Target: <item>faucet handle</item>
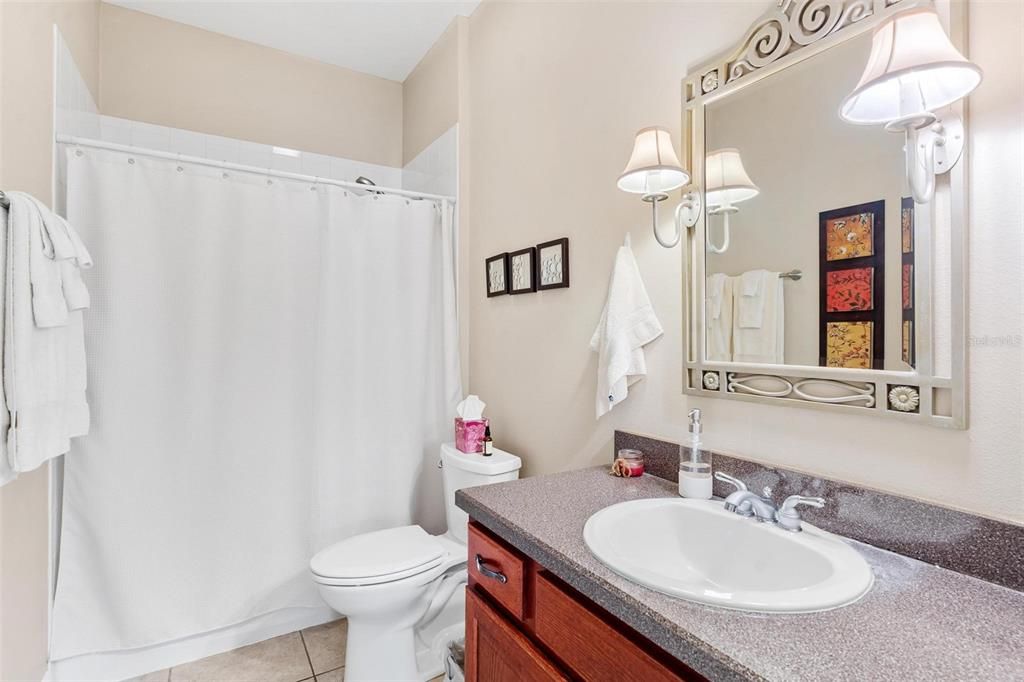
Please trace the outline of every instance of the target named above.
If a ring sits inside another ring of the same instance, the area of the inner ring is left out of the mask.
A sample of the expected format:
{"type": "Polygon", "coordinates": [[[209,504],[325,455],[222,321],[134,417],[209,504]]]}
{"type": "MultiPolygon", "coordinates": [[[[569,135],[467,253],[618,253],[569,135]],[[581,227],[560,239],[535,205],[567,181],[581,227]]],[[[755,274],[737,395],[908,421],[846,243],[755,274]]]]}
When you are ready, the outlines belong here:
{"type": "Polygon", "coordinates": [[[801,521],[800,516],[796,509],[799,505],[805,505],[820,508],[826,504],[826,499],[819,497],[811,497],[799,495],[792,495],[786,498],[776,513],[775,518],[778,525],[787,530],[797,532],[801,531],[801,521]]]}
{"type": "Polygon", "coordinates": [[[747,491],[748,489],[747,485],[742,481],[722,471],[716,471],[714,474],[714,478],[718,480],[731,485],[735,487],[737,491],[747,491]]]}

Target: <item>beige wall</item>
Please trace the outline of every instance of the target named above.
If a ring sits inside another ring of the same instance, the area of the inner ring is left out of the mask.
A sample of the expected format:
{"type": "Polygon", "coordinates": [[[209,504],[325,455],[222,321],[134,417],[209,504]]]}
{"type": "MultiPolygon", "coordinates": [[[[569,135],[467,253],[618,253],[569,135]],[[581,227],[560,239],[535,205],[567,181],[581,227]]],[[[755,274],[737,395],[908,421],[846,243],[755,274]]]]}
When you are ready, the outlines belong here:
{"type": "Polygon", "coordinates": [[[697,405],[705,410],[705,439],[709,447],[1012,520],[1024,521],[1024,484],[1021,381],[1022,150],[1021,3],[981,0],[971,3],[973,57],[986,71],[986,80],[971,100],[970,329],[975,336],[1017,337],[1010,345],[975,343],[969,352],[970,431],[956,432],[872,418],[682,396],[681,251],[659,248],[650,233],[648,205],[615,189],[615,179],[626,162],[634,130],[647,125],[667,125],[679,142],[680,81],[687,68],[730,46],[770,3],[766,2],[690,2],[678,4],[538,3],[484,2],[470,19],[470,94],[468,135],[471,172],[471,389],[486,400],[497,444],[523,456],[529,475],[607,462],[615,427],[676,439],[684,437],[686,410],[697,405]],[[603,303],[612,256],[626,231],[631,231],[640,267],[666,334],[647,348],[648,377],[631,389],[630,398],[599,422],[594,421],[595,358],[587,346],[603,303]],[[485,257],[562,236],[571,237],[572,288],[530,295],[486,299],[479,267],[485,257]]]}
{"type": "Polygon", "coordinates": [[[403,155],[403,165],[411,161],[432,142],[458,121],[459,92],[458,87],[459,35],[469,21],[463,17],[457,17],[416,66],[403,83],[403,133],[402,137],[403,155]]]}
{"type": "MultiPolygon", "coordinates": [[[[455,124],[460,123],[462,131],[468,127],[468,18],[460,16],[455,18],[427,53],[403,82],[403,112],[402,123],[403,165],[410,163],[427,147],[455,124]]],[[[469,356],[469,270],[468,171],[466,146],[460,143],[457,151],[459,176],[457,223],[459,235],[458,274],[459,289],[458,297],[461,372],[464,387],[468,386],[469,356]]]]}
{"type": "Polygon", "coordinates": [[[400,83],[299,57],[273,49],[104,3],[101,12],[100,68],[102,72],[99,105],[104,114],[396,167],[402,166],[402,87],[400,83]]]}
{"type": "MultiPolygon", "coordinates": [[[[47,201],[51,198],[53,94],[53,57],[52,24],[57,23],[92,93],[98,93],[98,1],[80,0],[66,2],[4,2],[0,8],[0,182],[0,187],[27,191],[47,201]]],[[[48,517],[47,468],[43,466],[0,489],[0,680],[40,680],[46,667],[47,627],[48,517]]]]}

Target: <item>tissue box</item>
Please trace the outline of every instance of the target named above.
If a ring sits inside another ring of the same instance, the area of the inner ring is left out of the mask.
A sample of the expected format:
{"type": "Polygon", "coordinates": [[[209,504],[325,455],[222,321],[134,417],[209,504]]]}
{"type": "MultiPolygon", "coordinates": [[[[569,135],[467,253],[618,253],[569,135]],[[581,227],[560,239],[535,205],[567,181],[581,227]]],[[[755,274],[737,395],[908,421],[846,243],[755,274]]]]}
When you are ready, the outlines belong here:
{"type": "Polygon", "coordinates": [[[487,418],[467,420],[457,417],[455,420],[455,443],[458,450],[464,453],[481,453],[483,449],[483,442],[485,435],[485,431],[489,423],[487,418]]]}

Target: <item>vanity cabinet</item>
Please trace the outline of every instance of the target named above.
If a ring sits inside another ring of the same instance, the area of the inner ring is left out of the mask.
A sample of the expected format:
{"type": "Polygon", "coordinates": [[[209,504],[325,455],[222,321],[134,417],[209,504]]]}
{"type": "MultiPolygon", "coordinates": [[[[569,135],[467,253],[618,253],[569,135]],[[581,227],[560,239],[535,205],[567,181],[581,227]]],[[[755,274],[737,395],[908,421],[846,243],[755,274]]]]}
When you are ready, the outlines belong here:
{"type": "Polygon", "coordinates": [[[468,682],[545,682],[555,680],[613,680],[624,682],[654,682],[704,679],[636,632],[564,583],[536,562],[523,555],[476,522],[470,521],[468,542],[468,581],[466,601],[466,678],[468,682]]]}
{"type": "Polygon", "coordinates": [[[503,617],[481,597],[469,589],[466,596],[466,677],[467,681],[508,682],[535,681],[552,682],[568,680],[550,660],[521,632],[507,619],[503,617]]]}

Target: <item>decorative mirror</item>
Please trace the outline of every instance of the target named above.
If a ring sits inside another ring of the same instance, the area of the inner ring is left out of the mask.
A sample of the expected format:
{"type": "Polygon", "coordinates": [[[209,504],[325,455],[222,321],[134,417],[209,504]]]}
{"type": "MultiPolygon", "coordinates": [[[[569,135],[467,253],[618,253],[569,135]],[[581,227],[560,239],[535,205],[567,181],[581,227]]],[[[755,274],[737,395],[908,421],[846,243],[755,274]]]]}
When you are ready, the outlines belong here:
{"type": "Polygon", "coordinates": [[[681,192],[699,191],[704,209],[685,239],[685,392],[696,395],[863,413],[965,429],[965,163],[959,155],[965,139],[963,101],[939,109],[931,129],[949,138],[941,162],[936,154],[934,196],[919,204],[921,193],[908,185],[906,141],[892,126],[852,124],[840,116],[840,105],[858,86],[873,50],[873,33],[893,17],[916,8],[935,8],[954,46],[962,44],[964,4],[910,0],[782,0],[750,28],[733,51],[693,71],[684,84],[683,166],[691,170],[694,181],[681,192]]]}

